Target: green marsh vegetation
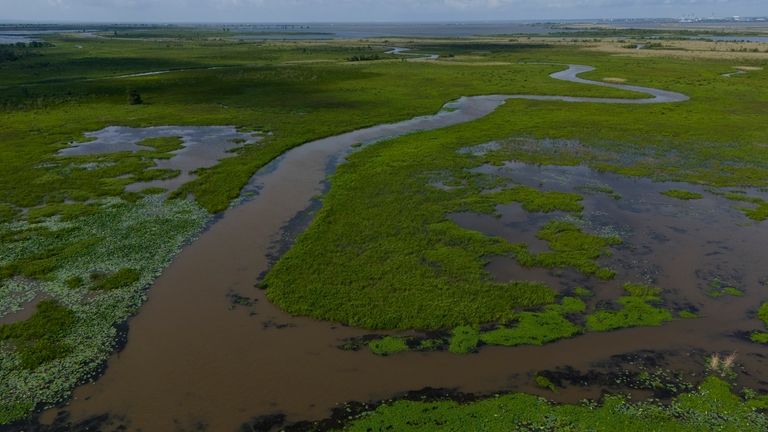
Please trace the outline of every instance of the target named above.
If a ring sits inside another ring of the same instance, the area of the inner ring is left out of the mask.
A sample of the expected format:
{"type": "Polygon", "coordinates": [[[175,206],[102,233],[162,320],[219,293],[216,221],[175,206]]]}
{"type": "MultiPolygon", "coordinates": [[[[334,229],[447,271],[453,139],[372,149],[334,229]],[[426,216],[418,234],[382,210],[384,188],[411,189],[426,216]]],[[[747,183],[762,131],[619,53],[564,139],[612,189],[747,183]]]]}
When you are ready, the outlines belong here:
{"type": "MultiPolygon", "coordinates": [[[[553,404],[540,397],[520,393],[502,394],[467,402],[459,402],[447,399],[430,401],[398,400],[384,403],[374,410],[349,419],[339,431],[422,431],[439,429],[449,431],[477,430],[494,431],[567,430],[613,431],[620,430],[644,432],[649,430],[691,432],[706,430],[733,431],[764,431],[768,426],[768,418],[763,411],[765,402],[763,397],[750,393],[746,399],[736,394],[729,383],[717,377],[711,376],[704,380],[696,390],[681,394],[668,403],[655,401],[635,402],[623,395],[606,395],[600,403],[587,401],[580,404],[553,404]]],[[[542,380],[539,385],[550,388],[550,384],[542,380]]]]}
{"type": "Polygon", "coordinates": [[[696,200],[700,199],[704,196],[699,193],[684,190],[676,189],[671,189],[661,193],[664,195],[674,198],[682,200],[696,200]]]}
{"type": "Polygon", "coordinates": [[[710,282],[707,288],[706,293],[709,297],[714,298],[720,298],[725,296],[740,297],[744,295],[744,292],[740,289],[734,286],[729,284],[718,277],[714,277],[710,282]]]}
{"type": "MultiPolygon", "coordinates": [[[[571,221],[558,219],[539,233],[552,250],[541,254],[460,227],[444,218],[449,212],[495,213],[495,205],[515,202],[531,212],[580,214],[580,196],[499,183],[466,170],[499,160],[569,164],[585,163],[607,171],[724,186],[764,186],[766,158],[761,113],[766,74],[759,71],[727,81],[715,81],[726,64],[712,61],[696,64],[670,59],[626,59],[550,46],[495,44],[484,59],[510,63],[503,66],[438,64],[384,60],[346,62],[351,55],[383,53],[386,48],[353,42],[235,42],[179,30],[170,41],[57,36],[0,64],[0,236],[5,253],[0,258],[0,314],[18,310],[40,293],[49,296],[64,319],[52,319],[39,312],[12,331],[3,326],[0,359],[0,424],[24,416],[31,409],[61,402],[75,384],[92,378],[114,347],[119,325],[140,307],[146,288],[183,244],[194,237],[214,213],[226,209],[253,173],[284,151],[308,141],[362,127],[434,113],[447,101],[471,94],[565,94],[577,96],[640,97],[635,93],[555,81],[546,76],[561,66],[517,62],[571,62],[595,65],[600,74],[625,76],[633,82],[692,94],[692,102],[676,106],[611,107],[612,116],[604,116],[604,106],[513,100],[485,119],[448,130],[417,134],[362,149],[333,178],[333,188],[312,228],[266,279],[269,296],[288,311],[374,328],[469,328],[455,350],[471,350],[480,342],[539,343],[573,334],[564,299],[543,283],[527,281],[496,282],[483,269],[490,255],[510,255],[533,266],[570,268],[605,279],[614,275],[600,263],[618,240],[587,232],[571,221]],[[168,157],[180,144],[172,139],[146,141],[153,151],[59,158],[55,154],[69,143],[110,125],[141,127],[165,125],[230,125],[272,133],[261,142],[239,149],[235,156],[203,171],[166,201],[158,189],[126,194],[125,187],[134,182],[175,177],[176,171],[151,169],[156,158],[168,157]],[[578,139],[581,146],[567,149],[526,148],[507,141],[498,152],[477,158],[455,152],[465,146],[519,137],[578,139]],[[427,184],[437,173],[466,186],[445,192],[427,184]],[[8,336],[26,334],[41,321],[57,328],[44,338],[8,336]],[[503,324],[493,331],[472,333],[476,325],[491,322],[503,324]],[[541,335],[526,330],[544,322],[553,332],[541,335]],[[123,75],[160,71],[167,73],[121,79],[123,75]],[[132,89],[143,103],[130,103],[132,89]]],[[[484,48],[468,43],[439,48],[465,54],[484,48]]],[[[400,350],[402,341],[380,342],[381,351],[400,350]]]]}
{"type": "Polygon", "coordinates": [[[671,321],[673,317],[670,311],[656,306],[661,300],[660,296],[661,290],[656,287],[634,283],[627,283],[623,286],[627,294],[616,301],[619,306],[617,310],[602,310],[595,312],[587,317],[586,326],[591,331],[605,331],[628,327],[643,326],[658,326],[667,321],[671,321]]]}
{"type": "Polygon", "coordinates": [[[756,221],[765,221],[768,217],[768,201],[765,200],[759,197],[752,196],[745,194],[733,192],[725,194],[725,197],[729,200],[751,204],[754,206],[748,207],[740,206],[736,208],[745,214],[749,218],[756,221]]]}
{"type": "MultiPolygon", "coordinates": [[[[349,63],[344,59],[358,53],[383,53],[385,49],[352,42],[241,43],[193,37],[173,40],[137,40],[86,38],[74,36],[48,36],[52,43],[30,49],[30,54],[0,63],[0,150],[4,161],[0,169],[0,230],[4,251],[0,261],[0,314],[21,309],[38,294],[45,294],[76,316],[72,324],[52,335],[51,346],[72,348],[51,350],[37,343],[19,345],[9,339],[0,342],[0,364],[3,422],[25,414],[31,409],[61,402],[75,384],[91,379],[114,348],[118,326],[137,310],[144,297],[144,290],[185,242],[194,237],[215,212],[225,209],[258,168],[288,149],[308,141],[362,127],[436,112],[445,102],[467,94],[530,92],[566,93],[599,96],[621,96],[629,93],[608,89],[584,88],[548,80],[547,74],[560,68],[552,65],[518,65],[505,69],[470,66],[435,67],[425,64],[384,60],[349,63]],[[242,148],[215,167],[197,172],[198,178],[184,186],[168,201],[157,188],[129,194],[124,189],[131,183],[176,177],[178,171],[154,169],[154,159],[168,158],[181,144],[174,138],[148,140],[142,143],[153,150],[84,156],[58,157],[56,153],[73,141],[83,141],[83,134],[112,125],[139,127],[170,125],[235,125],[243,129],[270,132],[262,142],[242,148]],[[24,349],[39,350],[42,361],[30,369],[24,349]],[[133,89],[143,103],[131,104],[126,98],[133,89]],[[125,75],[159,71],[169,73],[121,78],[125,75]]],[[[552,291],[538,284],[509,284],[513,295],[532,305],[551,302],[552,291]]],[[[435,224],[434,233],[459,229],[448,224],[435,224]]],[[[469,236],[467,243],[487,241],[469,236]]]]}
{"type": "MultiPolygon", "coordinates": [[[[764,344],[768,344],[768,331],[754,331],[750,337],[753,342],[764,344]]],[[[759,308],[757,314],[757,318],[764,323],[765,326],[768,330],[768,302],[764,302],[759,308]]]]}
{"type": "MultiPolygon", "coordinates": [[[[564,211],[579,215],[580,198],[569,195],[553,197],[550,192],[512,185],[504,191],[486,192],[481,185],[490,183],[467,172],[484,163],[498,165],[511,160],[541,164],[570,165],[586,164],[599,170],[662,180],[709,184],[714,187],[765,183],[768,156],[759,143],[767,133],[758,126],[761,106],[749,86],[767,79],[765,74],[753,75],[750,82],[724,83],[719,74],[724,61],[700,61],[692,71],[688,60],[661,58],[638,59],[637,69],[627,68],[627,59],[605,58],[586,59],[584,53],[565,53],[553,48],[543,48],[534,56],[495,52],[488,57],[498,60],[541,61],[595,64],[602,75],[631,71],[630,83],[686,92],[693,100],[679,104],[639,106],[610,106],[611,116],[604,115],[606,107],[599,104],[573,104],[518,100],[510,101],[487,117],[468,124],[408,136],[371,146],[351,156],[332,179],[332,188],[312,226],[264,279],[269,298],[290,312],[372,328],[460,328],[454,351],[474,350],[472,329],[481,324],[513,320],[519,307],[531,311],[557,303],[539,287],[523,284],[527,293],[542,293],[536,298],[515,293],[520,282],[509,282],[515,289],[506,289],[483,270],[489,255],[513,255],[523,266],[574,269],[602,280],[617,277],[613,270],[598,264],[621,239],[590,234],[571,221],[557,219],[540,228],[538,237],[548,242],[550,252],[527,254],[525,245],[514,245],[458,227],[445,219],[452,212],[494,213],[494,206],[516,200],[528,211],[564,211]],[[476,157],[456,153],[459,149],[496,141],[500,147],[476,157]],[[730,100],[736,95],[745,97],[729,112],[713,100],[730,100]],[[449,191],[429,185],[435,177],[443,176],[449,191]],[[547,205],[521,199],[526,194],[545,201],[547,205]],[[741,125],[734,134],[733,122],[741,125]]],[[[659,325],[672,319],[671,312],[659,306],[661,296],[638,293],[635,285],[627,285],[628,294],[618,299],[611,310],[596,310],[587,317],[588,330],[603,331],[640,325],[659,325]]],[[[473,47],[453,44],[450,52],[473,52],[473,47]]],[[[585,75],[599,80],[597,71],[585,75]]],[[[415,46],[425,51],[432,46],[415,46]]]]}
{"type": "MultiPolygon", "coordinates": [[[[465,354],[475,352],[483,345],[500,346],[541,345],[587,332],[599,332],[631,327],[648,326],[658,326],[673,319],[672,312],[658,305],[661,301],[659,289],[648,285],[633,283],[628,283],[623,286],[628,295],[618,298],[612,308],[604,308],[588,311],[587,304],[577,297],[564,297],[557,303],[547,305],[540,309],[518,312],[498,325],[481,327],[465,325],[454,328],[448,339],[424,339],[430,341],[429,349],[425,349],[421,345],[407,344],[408,339],[389,336],[372,339],[367,345],[374,354],[387,355],[410,350],[416,351],[444,349],[456,354],[465,354]]],[[[688,314],[681,314],[681,318],[694,318],[698,316],[688,314]]]]}

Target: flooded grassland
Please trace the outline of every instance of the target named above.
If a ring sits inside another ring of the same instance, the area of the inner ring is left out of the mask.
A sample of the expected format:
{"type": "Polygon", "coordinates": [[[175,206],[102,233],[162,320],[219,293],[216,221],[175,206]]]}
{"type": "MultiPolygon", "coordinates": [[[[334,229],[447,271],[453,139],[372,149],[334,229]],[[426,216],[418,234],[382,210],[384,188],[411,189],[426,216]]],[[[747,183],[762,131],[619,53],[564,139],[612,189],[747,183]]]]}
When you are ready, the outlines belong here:
{"type": "MultiPolygon", "coordinates": [[[[755,65],[749,73],[722,78],[731,65],[703,63],[690,81],[681,80],[691,69],[681,62],[656,60],[627,69],[625,60],[599,57],[600,68],[508,64],[513,70],[531,68],[572,83],[526,84],[514,95],[493,82],[510,78],[492,67],[420,62],[298,66],[299,74],[334,68],[368,80],[399,68],[462,77],[487,72],[476,89],[460,88],[461,94],[499,94],[458,98],[436,114],[336,135],[321,127],[297,132],[296,139],[319,136],[265,164],[290,145],[281,130],[211,126],[96,127],[35,166],[61,178],[40,178],[40,185],[66,184],[56,198],[4,208],[3,238],[12,254],[3,256],[2,334],[7,343],[2,366],[9,398],[0,412],[5,420],[24,416],[38,400],[43,406],[58,401],[76,384],[105,374],[76,390],[70,403],[49,411],[21,429],[266,430],[281,424],[326,418],[334,406],[347,401],[375,401],[427,387],[442,389],[410,395],[416,398],[473,402],[476,395],[519,390],[569,404],[610,391],[698,406],[716,402],[696,397],[696,386],[709,374],[700,391],[750,407],[727,387],[763,390],[765,369],[761,303],[767,299],[760,247],[766,239],[765,151],[761,145],[759,87],[766,74],[755,65]],[[211,212],[228,206],[235,190],[241,197],[211,225],[211,212]],[[732,106],[710,104],[707,97],[734,97],[732,106]],[[127,333],[123,322],[147,298],[127,333]],[[643,66],[658,73],[645,80],[643,66]]],[[[174,82],[187,73],[242,80],[235,68],[131,77],[133,81],[174,82]]],[[[530,51],[519,57],[503,51],[485,54],[491,60],[535,62],[530,51]]],[[[577,54],[545,51],[540,60],[574,64],[577,54]]],[[[762,423],[759,411],[738,413],[743,431],[762,423]]],[[[340,428],[348,416],[334,414],[337,423],[302,427],[340,428]]],[[[285,118],[304,118],[304,109],[291,109],[285,118]]],[[[471,51],[472,47],[449,43],[445,49],[471,51]]]]}

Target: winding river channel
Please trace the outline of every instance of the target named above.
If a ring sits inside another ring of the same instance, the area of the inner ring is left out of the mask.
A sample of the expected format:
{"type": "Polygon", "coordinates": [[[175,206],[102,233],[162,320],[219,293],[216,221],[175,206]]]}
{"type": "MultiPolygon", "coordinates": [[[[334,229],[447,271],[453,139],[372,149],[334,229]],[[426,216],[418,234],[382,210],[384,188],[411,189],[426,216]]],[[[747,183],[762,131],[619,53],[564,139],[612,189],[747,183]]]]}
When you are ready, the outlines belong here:
{"type": "MultiPolygon", "coordinates": [[[[449,103],[437,114],[376,126],[310,142],[289,151],[256,173],[246,189],[252,196],[225,212],[200,238],[183,250],[149,290],[148,301],[131,321],[126,346],[109,360],[105,373],[96,382],[79,387],[68,405],[43,413],[42,424],[72,424],[104,430],[172,431],[177,430],[233,431],[256,416],[283,413],[289,421],[324,419],[336,405],[348,401],[383,400],[401,392],[429,387],[458,389],[467,392],[492,392],[508,389],[536,391],[525,378],[531,371],[568,366],[585,370],[614,356],[646,349],[681,352],[715,346],[719,350],[744,350],[745,341],[724,337],[714,340],[709,329],[720,324],[717,313],[705,327],[697,320],[678,320],[660,328],[636,328],[615,332],[589,334],[539,347],[483,348],[479,354],[461,356],[444,352],[404,354],[379,358],[367,351],[342,351],[337,346],[344,338],[364,336],[368,331],[289,315],[272,305],[254,285],[284,244],[309,224],[319,196],[328,188],[326,178],[356,143],[368,143],[418,131],[431,130],[480,119],[512,98],[579,103],[642,104],[683,102],[689,98],[679,93],[643,87],[591,81],[577,77],[592,67],[573,65],[550,76],[555,79],[640,92],[649,96],[642,99],[591,98],[530,95],[495,95],[464,97],[449,103]]],[[[571,401],[599,395],[599,389],[557,393],[555,400],[571,401]]],[[[691,361],[683,357],[673,361],[688,365],[691,361]]],[[[765,360],[755,357],[747,360],[762,365],[765,360]]],[[[744,308],[736,302],[723,310],[744,308]]]]}

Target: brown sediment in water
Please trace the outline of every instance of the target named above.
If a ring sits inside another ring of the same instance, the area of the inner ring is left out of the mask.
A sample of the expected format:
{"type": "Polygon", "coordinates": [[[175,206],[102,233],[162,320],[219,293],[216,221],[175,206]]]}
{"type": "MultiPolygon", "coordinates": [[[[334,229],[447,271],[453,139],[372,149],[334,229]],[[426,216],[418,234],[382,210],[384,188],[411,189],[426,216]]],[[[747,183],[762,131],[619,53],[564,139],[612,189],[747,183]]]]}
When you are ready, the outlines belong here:
{"type": "MultiPolygon", "coordinates": [[[[105,374],[96,383],[78,388],[66,409],[74,423],[107,413],[125,422],[127,430],[233,430],[252,417],[281,411],[291,421],[324,418],[335,405],[350,400],[374,400],[387,398],[399,392],[426,387],[454,388],[466,392],[491,392],[506,389],[529,388],[531,372],[568,365],[583,370],[618,354],[645,349],[679,352],[740,351],[740,359],[750,371],[767,371],[764,358],[755,354],[762,348],[730,335],[732,328],[753,328],[757,322],[744,314],[760,291],[750,286],[744,298],[726,299],[711,308],[701,308],[704,317],[698,320],[679,320],[659,328],[637,328],[608,333],[593,333],[539,347],[485,348],[478,354],[461,356],[445,352],[403,354],[382,358],[365,351],[342,351],[336,347],[345,338],[365,336],[366,331],[300,317],[292,317],[273,306],[254,285],[268,267],[274,248],[295,216],[312,205],[313,198],[323,192],[327,168],[354,143],[373,141],[410,131],[432,129],[478,118],[494,110],[507,96],[463,98],[449,106],[458,110],[390,125],[384,125],[313,142],[290,151],[259,173],[250,187],[258,196],[242,205],[231,209],[197,241],[184,249],[154,285],[140,314],[131,320],[126,347],[109,361],[105,374]],[[232,298],[247,299],[244,306],[232,298]]],[[[669,283],[687,281],[687,272],[659,279],[659,286],[677,288],[669,283]]],[[[554,396],[557,400],[574,401],[585,397],[583,392],[565,392],[554,396]]],[[[700,368],[702,359],[692,356],[680,363],[690,369],[700,368]]],[[[679,265],[699,266],[699,262],[682,257],[679,265]]],[[[51,422],[58,408],[43,415],[42,420],[51,422]]],[[[761,260],[754,257],[744,264],[750,268],[761,260]]],[[[742,381],[755,382],[754,377],[742,377],[742,381]]],[[[753,234],[746,231],[742,237],[745,241],[753,234]]]]}

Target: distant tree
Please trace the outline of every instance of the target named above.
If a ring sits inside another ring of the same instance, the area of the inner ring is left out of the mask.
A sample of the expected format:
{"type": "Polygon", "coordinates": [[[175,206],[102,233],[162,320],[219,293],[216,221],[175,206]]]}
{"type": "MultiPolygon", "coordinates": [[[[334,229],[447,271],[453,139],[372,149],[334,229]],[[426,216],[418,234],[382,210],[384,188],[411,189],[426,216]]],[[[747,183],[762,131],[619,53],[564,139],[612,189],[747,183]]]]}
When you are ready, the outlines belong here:
{"type": "Polygon", "coordinates": [[[141,96],[137,90],[133,89],[129,89],[127,93],[127,97],[129,105],[138,105],[143,103],[141,96]]]}

